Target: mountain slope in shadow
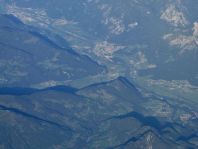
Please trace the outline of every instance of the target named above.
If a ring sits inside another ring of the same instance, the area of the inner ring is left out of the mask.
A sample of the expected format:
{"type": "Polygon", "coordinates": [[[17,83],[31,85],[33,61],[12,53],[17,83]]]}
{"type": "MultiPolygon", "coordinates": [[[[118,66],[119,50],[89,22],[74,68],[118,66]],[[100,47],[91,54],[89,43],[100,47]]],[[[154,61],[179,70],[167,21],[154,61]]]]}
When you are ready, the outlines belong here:
{"type": "Polygon", "coordinates": [[[30,26],[25,25],[16,18],[10,15],[0,15],[0,64],[0,71],[3,72],[0,76],[0,85],[8,87],[18,86],[23,87],[34,87],[43,88],[52,86],[57,85],[69,84],[69,82],[74,81],[78,79],[96,75],[104,71],[104,67],[101,66],[86,56],[81,55],[77,53],[68,45],[68,48],[63,48],[51,40],[46,36],[40,33],[34,28],[30,26]]]}
{"type": "MultiPolygon", "coordinates": [[[[187,147],[195,147],[195,145],[189,143],[188,140],[178,140],[178,138],[186,138],[183,136],[191,136],[184,133],[183,129],[188,129],[175,123],[178,122],[177,121],[150,115],[151,114],[144,105],[148,98],[143,96],[136,87],[125,78],[121,77],[114,80],[91,85],[81,89],[77,89],[64,86],[60,86],[43,89],[21,88],[0,88],[0,116],[1,120],[0,124],[2,131],[7,135],[0,135],[0,140],[7,140],[0,143],[0,144],[6,148],[10,148],[9,145],[12,145],[15,149],[30,148],[34,149],[41,146],[44,148],[56,148],[57,146],[60,148],[131,148],[131,146],[142,148],[152,146],[157,149],[161,145],[171,148],[177,147],[181,148],[181,144],[187,147]],[[17,137],[17,142],[12,140],[17,137]],[[177,139],[178,143],[174,143],[177,139]]],[[[158,102],[162,102],[159,98],[158,102]]],[[[189,127],[189,132],[191,131],[189,127]]]]}

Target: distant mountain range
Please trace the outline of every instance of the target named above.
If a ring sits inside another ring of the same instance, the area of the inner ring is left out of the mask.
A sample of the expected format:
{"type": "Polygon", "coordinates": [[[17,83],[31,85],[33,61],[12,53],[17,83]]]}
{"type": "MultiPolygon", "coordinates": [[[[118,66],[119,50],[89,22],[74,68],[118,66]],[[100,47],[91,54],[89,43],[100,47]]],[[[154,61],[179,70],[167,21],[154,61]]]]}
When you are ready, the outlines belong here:
{"type": "Polygon", "coordinates": [[[198,17],[197,13],[198,1],[190,0],[169,0],[165,1],[157,0],[76,0],[61,0],[57,1],[49,0],[36,1],[26,0],[0,0],[0,135],[0,149],[126,149],[198,149],[198,99],[198,17]]]}
{"type": "MultiPolygon", "coordinates": [[[[179,148],[188,147],[195,148],[196,146],[192,141],[197,138],[192,126],[196,127],[197,120],[193,120],[187,125],[183,125],[178,114],[184,112],[182,109],[156,97],[144,97],[126,78],[120,77],[115,80],[107,82],[96,84],[80,89],[71,89],[67,87],[55,87],[41,90],[37,90],[20,88],[1,88],[0,105],[1,117],[0,128],[1,132],[0,137],[0,143],[3,148],[14,148],[18,149],[27,148],[33,149],[42,147],[43,148],[129,148],[140,149],[152,147],[155,148],[179,148]]],[[[184,115],[184,121],[189,117],[184,115]]]]}
{"type": "Polygon", "coordinates": [[[36,28],[32,28],[22,23],[18,19],[11,15],[0,15],[0,36],[1,58],[1,62],[0,69],[2,73],[0,75],[0,82],[1,86],[11,87],[15,86],[26,87],[36,87],[40,88],[44,87],[60,85],[64,84],[68,84],[72,81],[82,78],[97,74],[105,71],[105,67],[101,66],[92,60],[88,57],[77,53],[68,45],[67,48],[63,48],[58,45],[51,40],[46,36],[36,31],[36,28]]]}

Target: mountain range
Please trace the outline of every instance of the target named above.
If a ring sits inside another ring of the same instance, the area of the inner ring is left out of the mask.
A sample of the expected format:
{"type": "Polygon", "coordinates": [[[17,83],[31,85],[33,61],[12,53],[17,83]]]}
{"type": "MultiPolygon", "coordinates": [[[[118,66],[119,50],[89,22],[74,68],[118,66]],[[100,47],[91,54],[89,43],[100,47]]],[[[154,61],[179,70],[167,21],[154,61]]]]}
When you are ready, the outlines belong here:
{"type": "Polygon", "coordinates": [[[51,0],[42,0],[38,1],[28,0],[0,0],[0,135],[0,149],[121,149],[198,149],[198,112],[197,108],[198,86],[198,47],[198,19],[197,12],[198,1],[190,0],[150,0],[146,1],[140,0],[61,0],[57,1],[51,0]]]}

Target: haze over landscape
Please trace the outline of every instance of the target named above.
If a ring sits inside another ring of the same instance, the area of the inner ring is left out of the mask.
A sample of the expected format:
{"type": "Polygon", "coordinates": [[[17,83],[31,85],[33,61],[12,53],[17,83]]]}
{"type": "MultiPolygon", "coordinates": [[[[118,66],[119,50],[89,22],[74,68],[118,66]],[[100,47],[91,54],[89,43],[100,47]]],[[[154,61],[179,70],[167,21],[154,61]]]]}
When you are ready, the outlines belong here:
{"type": "Polygon", "coordinates": [[[0,0],[0,149],[198,149],[198,14],[198,1],[191,0],[71,0],[0,0]]]}

